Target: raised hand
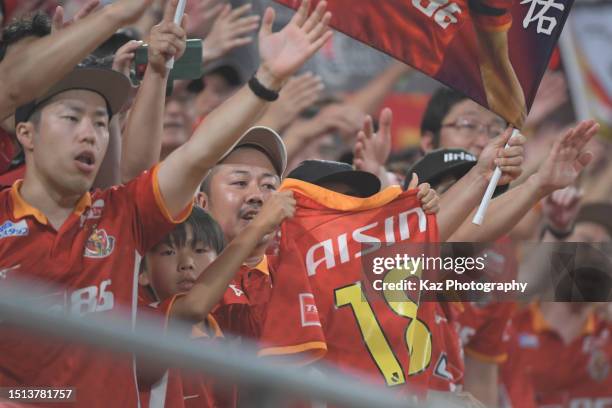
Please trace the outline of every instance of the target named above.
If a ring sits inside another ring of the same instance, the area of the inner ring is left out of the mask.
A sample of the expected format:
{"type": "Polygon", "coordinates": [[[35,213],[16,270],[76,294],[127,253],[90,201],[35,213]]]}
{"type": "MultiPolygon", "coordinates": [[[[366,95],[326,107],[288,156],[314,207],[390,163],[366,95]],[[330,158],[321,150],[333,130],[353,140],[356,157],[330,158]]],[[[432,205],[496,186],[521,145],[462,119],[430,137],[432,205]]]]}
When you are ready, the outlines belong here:
{"type": "Polygon", "coordinates": [[[561,189],[573,184],[586,165],[588,165],[593,158],[593,154],[585,149],[586,145],[599,130],[599,124],[592,120],[580,122],[576,127],[569,130],[559,139],[554,144],[548,156],[540,168],[533,176],[538,188],[543,195],[547,195],[556,190],[561,189]]]}
{"type": "Polygon", "coordinates": [[[519,177],[522,172],[522,165],[524,158],[524,145],[527,139],[521,134],[511,138],[512,132],[512,128],[508,128],[503,134],[490,141],[485,147],[479,157],[476,167],[487,179],[490,179],[496,167],[500,167],[503,173],[497,185],[504,185],[509,183],[519,177]],[[504,148],[507,142],[509,144],[509,148],[504,148]]]}
{"type": "Polygon", "coordinates": [[[225,7],[225,0],[200,0],[196,1],[190,0],[186,3],[185,11],[190,17],[187,23],[186,27],[189,38],[198,38],[203,39],[208,36],[217,17],[225,7]]]}
{"type": "Polygon", "coordinates": [[[380,128],[378,133],[374,133],[372,119],[369,115],[364,121],[362,130],[357,134],[357,141],[353,149],[354,156],[353,163],[356,169],[372,173],[381,176],[385,171],[384,166],[388,158],[391,151],[391,135],[392,113],[391,109],[386,108],[380,113],[379,124],[380,128]]]}
{"type": "Polygon", "coordinates": [[[186,47],[186,32],[184,28],[187,19],[184,16],[181,27],[174,23],[174,15],[178,4],[178,0],[169,0],[166,5],[162,21],[151,29],[149,46],[148,51],[148,67],[160,75],[166,75],[168,70],[166,66],[166,62],[173,58],[177,59],[181,57],[186,47]]]}
{"type": "Polygon", "coordinates": [[[439,203],[440,199],[438,195],[435,190],[431,187],[429,183],[423,183],[419,184],[418,174],[414,173],[413,172],[411,180],[406,190],[414,189],[418,189],[417,198],[426,214],[436,214],[439,210],[439,203]]]}
{"type": "Polygon", "coordinates": [[[284,220],[293,216],[295,212],[296,201],[292,191],[285,191],[281,192],[275,192],[267,198],[260,211],[252,222],[252,226],[256,228],[261,228],[263,234],[269,234],[275,231],[284,220]]]}
{"type": "Polygon", "coordinates": [[[358,108],[348,103],[335,103],[322,109],[320,113],[314,118],[315,121],[320,122],[325,125],[327,130],[332,130],[335,132],[341,137],[343,141],[352,143],[355,136],[363,124],[365,119],[365,114],[358,108]]]}
{"type": "Polygon", "coordinates": [[[62,29],[67,27],[71,24],[89,15],[93,11],[100,5],[100,0],[90,0],[78,11],[72,19],[64,21],[64,10],[62,6],[57,6],[54,14],[52,18],[52,33],[56,32],[62,29]]]}
{"type": "Polygon", "coordinates": [[[135,57],[135,52],[138,47],[142,45],[142,41],[132,40],[126,43],[117,50],[113,58],[112,69],[123,74],[129,78],[130,76],[130,68],[133,61],[135,57]]]}
{"type": "Polygon", "coordinates": [[[260,17],[256,15],[248,15],[252,7],[250,3],[232,10],[230,5],[224,6],[221,12],[215,20],[209,33],[203,42],[203,60],[207,63],[224,55],[233,49],[251,43],[253,39],[250,34],[256,30],[259,24],[260,17]]]}
{"type": "Polygon", "coordinates": [[[275,129],[279,131],[283,130],[293,122],[303,110],[311,106],[319,99],[324,88],[323,82],[320,77],[308,72],[307,73],[291,78],[280,92],[279,99],[270,105],[265,114],[260,121],[261,124],[275,129]]]}
{"type": "Polygon", "coordinates": [[[578,213],[582,196],[582,191],[572,185],[563,189],[554,191],[542,201],[542,207],[545,220],[549,227],[562,234],[571,231],[576,217],[578,213]]]}
{"type": "Polygon", "coordinates": [[[326,11],[327,2],[321,1],[309,17],[308,13],[310,0],[303,0],[299,8],[291,20],[281,31],[273,33],[272,28],[276,14],[272,8],[268,8],[264,14],[262,26],[259,33],[259,49],[261,61],[261,67],[257,74],[258,80],[269,89],[280,89],[286,80],[300,68],[332,35],[328,25],[331,18],[331,13],[326,11]]]}

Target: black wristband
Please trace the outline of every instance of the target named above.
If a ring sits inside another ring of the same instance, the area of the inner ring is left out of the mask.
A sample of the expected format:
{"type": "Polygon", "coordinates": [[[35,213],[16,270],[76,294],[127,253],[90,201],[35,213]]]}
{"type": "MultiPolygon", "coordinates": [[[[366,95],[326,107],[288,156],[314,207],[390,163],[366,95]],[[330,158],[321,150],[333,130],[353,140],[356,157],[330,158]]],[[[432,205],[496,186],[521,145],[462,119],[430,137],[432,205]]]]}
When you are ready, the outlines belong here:
{"type": "Polygon", "coordinates": [[[254,75],[248,82],[249,87],[256,96],[264,100],[272,102],[279,98],[279,93],[275,91],[269,89],[265,87],[259,82],[254,75]]]}

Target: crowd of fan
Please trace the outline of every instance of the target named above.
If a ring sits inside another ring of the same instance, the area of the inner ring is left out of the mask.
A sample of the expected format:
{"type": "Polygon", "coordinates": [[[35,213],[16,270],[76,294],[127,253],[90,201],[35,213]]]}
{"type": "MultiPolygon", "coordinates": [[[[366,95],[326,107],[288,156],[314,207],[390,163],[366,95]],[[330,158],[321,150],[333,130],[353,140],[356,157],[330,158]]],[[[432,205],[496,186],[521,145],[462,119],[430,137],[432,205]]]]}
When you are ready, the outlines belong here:
{"type": "MultiPolygon", "coordinates": [[[[113,309],[113,305],[129,307],[137,293],[139,313],[164,314],[166,322],[187,321],[193,324],[192,336],[203,344],[229,335],[260,341],[274,284],[273,263],[279,225],[296,212],[296,199],[290,189],[279,189],[284,179],[297,179],[348,196],[365,198],[398,184],[418,191],[417,198],[426,214],[435,214],[440,242],[512,242],[520,248],[524,242],[589,242],[609,256],[612,238],[612,167],[609,161],[610,143],[598,135],[599,125],[592,121],[576,122],[562,72],[547,71],[521,135],[512,137],[505,121],[458,92],[442,87],[432,94],[421,120],[420,146],[392,153],[392,119],[403,114],[380,105],[400,79],[413,74],[411,68],[395,61],[355,93],[329,93],[317,73],[300,71],[302,64],[332,38],[324,1],[311,11],[306,0],[285,27],[273,31],[274,13],[270,8],[258,15],[259,2],[239,4],[218,0],[189,0],[181,25],[173,22],[177,0],[118,0],[102,7],[100,0],[69,2],[63,9],[52,1],[3,1],[1,6],[0,85],[0,282],[23,271],[25,275],[71,288],[72,310],[82,314],[113,309]],[[186,38],[202,38],[202,78],[190,80],[170,79],[169,60],[178,60],[186,50],[186,38]],[[470,222],[496,165],[504,172],[482,227],[470,222]],[[134,61],[142,44],[147,44],[147,71],[136,73],[134,61]],[[106,287],[112,287],[110,305],[101,299],[106,287]]],[[[448,349],[434,350],[428,391],[456,393],[466,406],[542,406],[597,407],[612,406],[612,355],[609,259],[586,256],[573,263],[570,275],[589,268],[605,272],[593,278],[603,294],[554,303],[540,292],[531,303],[493,302],[486,304],[448,302],[438,310],[447,323],[448,349]]],[[[22,340],[31,337],[13,326],[0,341],[0,386],[78,386],[80,406],[123,406],[214,407],[248,406],[251,392],[138,360],[135,380],[130,362],[65,343],[22,340]]],[[[546,279],[547,269],[517,249],[515,275],[535,287],[546,279]]]]}

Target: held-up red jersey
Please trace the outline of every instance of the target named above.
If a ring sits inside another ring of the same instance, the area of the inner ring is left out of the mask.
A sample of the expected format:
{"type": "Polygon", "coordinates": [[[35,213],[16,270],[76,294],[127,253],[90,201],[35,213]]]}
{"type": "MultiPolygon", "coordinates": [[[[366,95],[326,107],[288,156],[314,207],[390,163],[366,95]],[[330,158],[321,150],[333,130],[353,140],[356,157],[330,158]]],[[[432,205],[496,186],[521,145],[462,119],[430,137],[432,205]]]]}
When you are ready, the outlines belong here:
{"type": "MultiPolygon", "coordinates": [[[[472,22],[482,31],[507,31],[512,23],[512,17],[509,9],[513,5],[511,0],[360,0],[327,0],[327,9],[333,13],[330,26],[360,41],[370,45],[401,60],[431,76],[435,75],[443,63],[446,50],[453,39],[465,24],[472,22]]],[[[275,0],[280,3],[295,9],[301,2],[296,0],[275,0]]],[[[320,1],[314,0],[315,5],[320,1]]]]}
{"type": "Polygon", "coordinates": [[[322,357],[347,372],[366,376],[373,381],[415,392],[426,390],[432,373],[431,344],[443,340],[436,317],[436,302],[426,302],[420,305],[400,292],[393,292],[400,297],[393,298],[376,291],[362,262],[364,258],[377,253],[372,251],[392,242],[428,243],[437,241],[438,234],[435,216],[425,214],[421,208],[414,189],[403,193],[399,187],[391,187],[369,198],[349,197],[302,181],[286,179],[281,189],[292,189],[297,202],[295,216],[282,224],[280,248],[276,262],[270,268],[274,283],[261,338],[262,356],[294,354],[308,362],[322,357]]]}
{"type": "MultiPolygon", "coordinates": [[[[137,299],[137,280],[141,256],[189,214],[192,206],[188,206],[177,220],[172,219],[163,201],[157,181],[157,166],[127,184],[91,194],[85,194],[59,230],[55,230],[40,211],[30,206],[20,195],[20,181],[11,188],[0,192],[0,283],[21,278],[28,278],[55,285],[51,293],[46,292],[42,300],[53,311],[72,314],[93,320],[100,314],[135,318],[137,299]]],[[[132,356],[108,352],[74,343],[66,339],[53,339],[46,336],[25,332],[6,323],[0,323],[0,386],[7,387],[23,386],[76,387],[76,402],[64,405],[82,407],[137,406],[138,400],[132,356]]]]}

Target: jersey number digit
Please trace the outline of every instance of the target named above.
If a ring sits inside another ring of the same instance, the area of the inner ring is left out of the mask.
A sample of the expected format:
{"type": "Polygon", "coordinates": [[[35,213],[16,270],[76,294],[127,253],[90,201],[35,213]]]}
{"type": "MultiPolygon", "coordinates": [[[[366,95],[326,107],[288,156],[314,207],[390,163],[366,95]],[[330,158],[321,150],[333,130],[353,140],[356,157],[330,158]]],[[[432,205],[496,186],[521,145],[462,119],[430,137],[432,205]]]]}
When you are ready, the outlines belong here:
{"type": "MultiPolygon", "coordinates": [[[[361,282],[356,283],[342,288],[335,289],[334,294],[336,307],[350,306],[352,310],[366,346],[375,362],[385,379],[387,385],[392,386],[405,383],[405,378],[402,368],[391,347],[361,287],[361,282]]],[[[426,324],[417,318],[418,304],[413,301],[402,291],[384,292],[385,298],[390,308],[397,314],[410,320],[405,333],[405,341],[410,355],[408,375],[415,375],[426,369],[430,362],[432,345],[431,334],[426,324]]],[[[398,282],[408,276],[409,271],[396,269],[386,274],[384,282],[398,282]]]]}
{"type": "Polygon", "coordinates": [[[435,22],[445,30],[450,24],[455,24],[458,20],[456,16],[462,12],[461,8],[455,3],[448,4],[450,0],[412,0],[413,6],[429,18],[433,17],[435,22]]]}

